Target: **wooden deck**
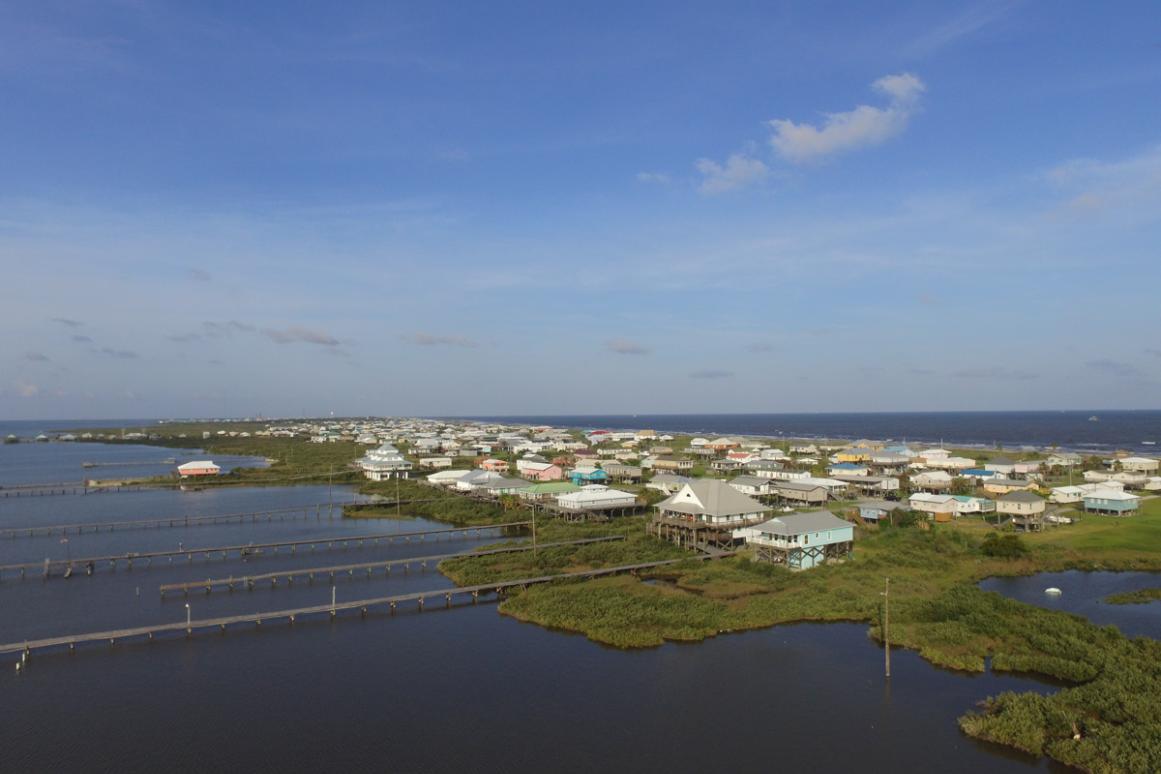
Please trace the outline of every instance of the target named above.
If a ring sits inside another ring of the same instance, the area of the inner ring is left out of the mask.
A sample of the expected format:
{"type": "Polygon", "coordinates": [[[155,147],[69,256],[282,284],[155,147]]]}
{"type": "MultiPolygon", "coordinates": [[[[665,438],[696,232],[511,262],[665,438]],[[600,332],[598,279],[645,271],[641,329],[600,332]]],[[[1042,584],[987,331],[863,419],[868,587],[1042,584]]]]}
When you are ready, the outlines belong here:
{"type": "Polygon", "coordinates": [[[679,562],[685,559],[671,559],[578,572],[534,577],[502,582],[415,592],[397,595],[256,613],[169,623],[106,631],[61,636],[0,645],[0,654],[23,653],[25,658],[34,651],[64,647],[71,649],[87,643],[107,643],[112,646],[119,641],[143,637],[152,640],[158,634],[184,632],[188,637],[198,630],[218,629],[224,632],[230,625],[251,624],[282,620],[292,625],[300,616],[329,615],[335,619],[340,612],[358,611],[365,617],[374,607],[393,612],[400,603],[415,602],[421,611],[427,599],[442,599],[449,608],[454,597],[470,596],[473,602],[482,594],[502,595],[506,590],[563,580],[596,578],[624,573],[633,573],[679,562]]]}
{"type": "Polygon", "coordinates": [[[607,536],[533,545],[529,543],[523,545],[478,551],[442,554],[321,567],[290,569],[267,573],[243,576],[231,576],[224,578],[208,578],[204,580],[159,585],[160,594],[164,596],[167,592],[180,591],[187,594],[191,589],[211,593],[213,589],[222,587],[232,591],[237,585],[252,590],[257,583],[269,581],[274,587],[281,579],[292,585],[295,578],[305,578],[312,583],[316,575],[327,576],[330,581],[334,580],[336,574],[346,573],[352,577],[356,571],[364,570],[368,577],[377,569],[384,569],[388,574],[393,566],[402,566],[406,569],[414,564],[426,569],[428,562],[437,563],[445,559],[473,557],[522,552],[547,548],[582,545],[603,542],[625,540],[624,536],[607,536]]]}
{"type": "Polygon", "coordinates": [[[125,562],[131,569],[135,561],[144,561],[148,567],[153,559],[162,558],[185,557],[190,561],[199,554],[209,558],[216,554],[226,559],[230,554],[251,555],[269,550],[276,554],[279,548],[288,548],[295,554],[299,547],[308,546],[311,551],[321,547],[328,550],[337,547],[347,548],[353,545],[392,543],[397,539],[409,542],[413,539],[423,540],[428,536],[440,537],[474,532],[478,535],[485,531],[532,525],[529,520],[484,526],[459,527],[420,531],[324,537],[298,540],[223,546],[178,549],[159,551],[137,552],[103,556],[48,559],[43,561],[0,565],[0,580],[7,573],[18,573],[23,579],[29,571],[38,571],[45,577],[51,577],[54,570],[62,571],[66,577],[78,566],[91,573],[99,565],[107,564],[115,569],[118,562],[125,562]]]}

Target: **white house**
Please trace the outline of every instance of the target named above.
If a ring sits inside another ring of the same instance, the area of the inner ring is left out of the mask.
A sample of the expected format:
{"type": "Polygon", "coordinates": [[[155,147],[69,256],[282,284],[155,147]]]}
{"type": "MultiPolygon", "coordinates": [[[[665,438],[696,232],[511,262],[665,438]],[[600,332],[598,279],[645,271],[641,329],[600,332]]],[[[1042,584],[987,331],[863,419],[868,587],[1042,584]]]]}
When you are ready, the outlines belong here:
{"type": "Polygon", "coordinates": [[[208,460],[201,460],[199,461],[191,461],[178,466],[176,469],[178,474],[181,478],[185,478],[203,476],[214,476],[220,473],[220,467],[213,462],[208,460]]]}
{"type": "Polygon", "coordinates": [[[727,482],[730,486],[742,493],[751,496],[761,496],[773,494],[773,482],[769,477],[749,476],[739,476],[727,482]]]}
{"type": "Polygon", "coordinates": [[[913,486],[923,489],[932,489],[945,490],[950,488],[952,483],[952,476],[948,473],[944,471],[925,471],[912,476],[911,481],[913,486]]]}
{"type": "Polygon", "coordinates": [[[693,479],[672,496],[656,505],[660,518],[677,518],[722,525],[739,524],[760,519],[770,508],[758,501],[741,493],[723,481],[712,479],[693,479]]]}
{"type": "Polygon", "coordinates": [[[367,452],[365,456],[357,462],[368,479],[378,481],[397,476],[406,476],[407,471],[411,471],[412,463],[404,458],[402,454],[392,445],[386,442],[376,449],[367,452]]]}
{"type": "Polygon", "coordinates": [[[452,486],[461,478],[471,472],[467,470],[442,470],[426,476],[426,480],[430,483],[443,486],[452,486]]]}

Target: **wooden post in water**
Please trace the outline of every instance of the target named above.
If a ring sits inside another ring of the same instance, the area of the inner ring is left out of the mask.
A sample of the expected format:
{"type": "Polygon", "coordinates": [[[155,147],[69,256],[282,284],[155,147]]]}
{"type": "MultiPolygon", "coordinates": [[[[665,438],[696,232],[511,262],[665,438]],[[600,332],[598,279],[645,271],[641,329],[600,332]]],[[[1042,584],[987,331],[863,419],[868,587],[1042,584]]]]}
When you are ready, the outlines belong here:
{"type": "Polygon", "coordinates": [[[889,618],[889,577],[885,579],[885,591],[883,592],[884,600],[884,620],[883,624],[884,628],[885,660],[885,677],[889,679],[891,675],[890,664],[889,618]]]}

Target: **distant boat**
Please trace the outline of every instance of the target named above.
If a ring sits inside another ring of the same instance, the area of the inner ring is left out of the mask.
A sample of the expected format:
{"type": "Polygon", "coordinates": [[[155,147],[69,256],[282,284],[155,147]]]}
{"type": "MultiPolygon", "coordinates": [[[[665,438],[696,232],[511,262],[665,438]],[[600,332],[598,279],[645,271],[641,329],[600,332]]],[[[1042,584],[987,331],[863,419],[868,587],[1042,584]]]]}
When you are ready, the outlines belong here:
{"type": "Polygon", "coordinates": [[[1142,445],[1152,446],[1156,444],[1156,442],[1154,441],[1141,441],[1142,445]]]}
{"type": "Polygon", "coordinates": [[[1090,422],[1098,422],[1100,421],[1098,416],[1094,415],[1088,418],[1089,423],[1090,422]]]}
{"type": "Polygon", "coordinates": [[[1052,596],[1059,596],[1063,594],[1062,590],[1056,587],[1050,587],[1045,590],[1045,594],[1052,596]]]}

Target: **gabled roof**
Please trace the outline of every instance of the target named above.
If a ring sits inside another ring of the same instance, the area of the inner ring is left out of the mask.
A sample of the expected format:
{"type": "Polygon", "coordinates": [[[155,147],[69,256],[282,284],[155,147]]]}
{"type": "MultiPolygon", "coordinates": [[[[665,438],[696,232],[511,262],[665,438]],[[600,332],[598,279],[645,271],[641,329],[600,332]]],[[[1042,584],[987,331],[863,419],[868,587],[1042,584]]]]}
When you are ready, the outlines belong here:
{"type": "Polygon", "coordinates": [[[685,484],[677,493],[658,504],[658,509],[676,511],[696,515],[705,515],[717,517],[755,513],[770,510],[769,507],[729,486],[726,482],[715,479],[696,479],[685,484]]]}
{"type": "Polygon", "coordinates": [[[753,527],[755,531],[762,533],[787,536],[796,535],[827,530],[852,527],[851,523],[837,517],[829,511],[820,510],[803,513],[799,513],[780,516],[753,527]]]}

